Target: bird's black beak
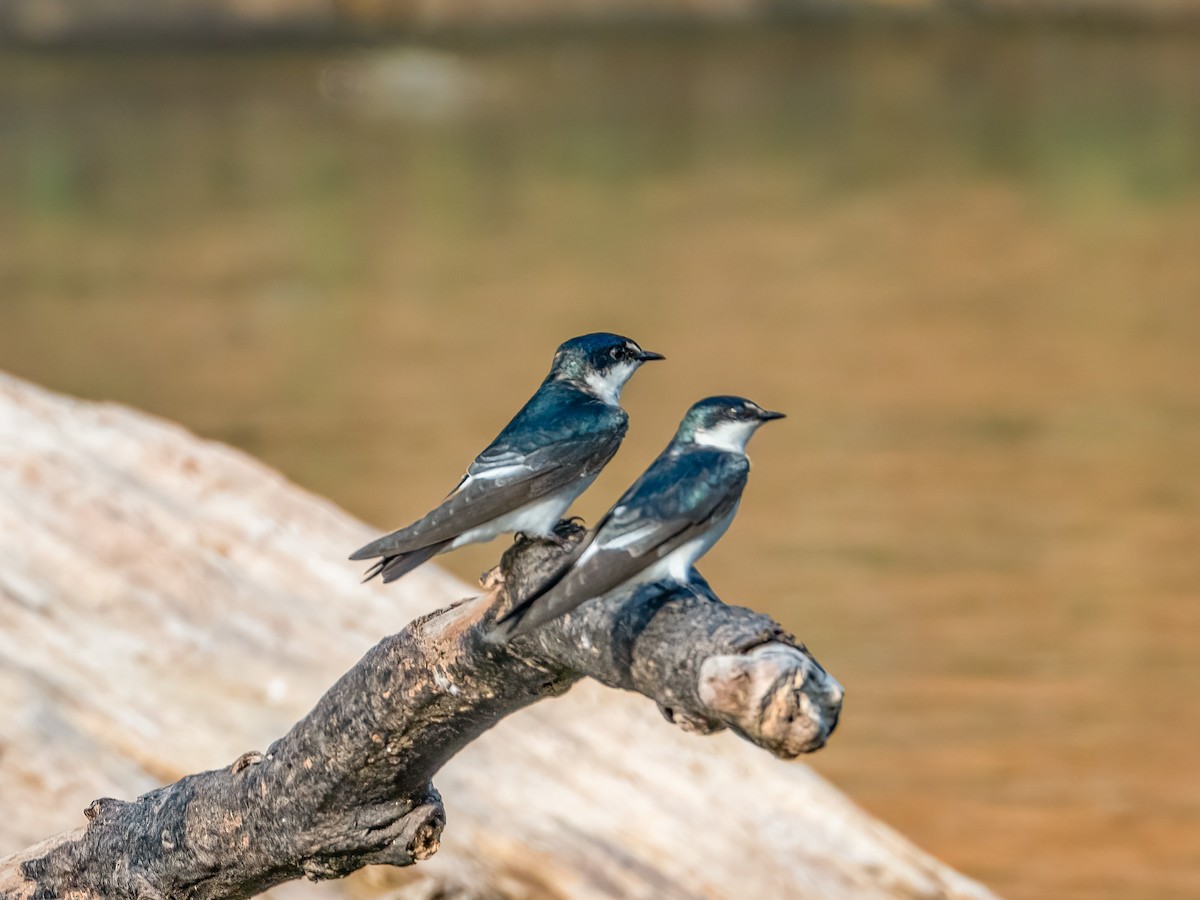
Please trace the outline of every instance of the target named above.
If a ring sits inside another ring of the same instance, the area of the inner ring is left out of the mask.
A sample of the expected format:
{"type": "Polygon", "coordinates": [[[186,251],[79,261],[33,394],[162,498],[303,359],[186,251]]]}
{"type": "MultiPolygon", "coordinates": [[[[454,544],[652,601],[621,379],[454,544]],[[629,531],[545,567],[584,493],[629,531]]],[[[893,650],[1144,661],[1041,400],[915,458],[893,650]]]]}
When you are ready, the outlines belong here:
{"type": "Polygon", "coordinates": [[[638,355],[638,361],[641,362],[664,360],[666,357],[662,354],[650,351],[641,350],[638,355]]]}
{"type": "Polygon", "coordinates": [[[760,420],[764,422],[786,418],[785,414],[781,412],[764,410],[759,415],[760,420]]]}

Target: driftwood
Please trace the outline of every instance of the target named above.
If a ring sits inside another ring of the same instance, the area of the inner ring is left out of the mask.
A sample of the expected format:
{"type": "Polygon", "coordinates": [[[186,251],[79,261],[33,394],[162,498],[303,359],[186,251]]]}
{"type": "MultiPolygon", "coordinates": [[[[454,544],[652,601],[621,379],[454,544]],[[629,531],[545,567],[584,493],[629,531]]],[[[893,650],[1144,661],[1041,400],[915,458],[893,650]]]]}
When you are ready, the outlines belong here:
{"type": "MultiPolygon", "coordinates": [[[[436,851],[446,814],[430,779],[454,756],[477,765],[441,777],[453,815],[458,794],[466,809],[469,844],[452,850],[454,873],[425,863],[431,877],[394,884],[395,896],[895,896],[988,896],[862,815],[795,766],[764,767],[727,742],[697,754],[624,704],[616,719],[593,690],[582,707],[523,721],[516,752],[481,761],[468,744],[511,712],[566,690],[582,676],[647,695],[683,730],[707,733],[726,728],[786,759],[821,746],[835,725],[842,691],[805,650],[765,617],[720,603],[704,583],[668,594],[652,587],[585,607],[508,646],[490,644],[484,636],[513,593],[556,562],[562,551],[550,543],[522,542],[506,555],[485,595],[421,617],[369,651],[290,732],[262,753],[245,753],[227,767],[184,778],[130,802],[98,799],[87,806],[87,825],[0,861],[0,898],[243,897],[294,878],[332,879],[374,862],[403,867],[436,851]],[[698,807],[727,805],[714,820],[733,827],[716,842],[696,832],[698,807]],[[537,759],[538,750],[562,746],[561,716],[577,718],[576,746],[550,760],[537,759]],[[576,770],[598,759],[614,770],[590,774],[576,770]],[[565,787],[582,784],[585,804],[565,787]]],[[[63,546],[61,531],[78,529],[69,545],[93,567],[120,542],[122,528],[143,538],[142,552],[162,551],[163,504],[179,517],[195,516],[196,553],[222,559],[231,595],[245,593],[236,576],[279,552],[246,510],[260,505],[309,519],[284,544],[313,527],[335,533],[334,512],[238,455],[126,411],[70,402],[13,381],[0,381],[0,488],[6,501],[0,513],[0,676],[15,669],[64,686],[55,702],[68,711],[88,688],[69,677],[73,664],[101,673],[128,664],[124,657],[89,658],[97,649],[93,635],[56,635],[59,671],[46,670],[47,653],[20,638],[31,617],[53,629],[56,571],[39,587],[28,563],[63,546]],[[218,508],[238,497],[224,513],[260,535],[251,547],[214,542],[210,523],[178,499],[196,489],[218,508]],[[84,482],[116,477],[127,493],[102,512],[112,527],[101,534],[76,521],[98,510],[84,482]],[[243,493],[255,478],[267,481],[257,495],[243,493]]],[[[0,732],[0,757],[33,771],[27,735],[0,732]]],[[[128,573],[131,603],[138,604],[142,559],[117,554],[106,563],[128,573]]],[[[447,582],[437,571],[416,579],[410,589],[444,597],[447,582]]],[[[319,567],[292,550],[283,560],[319,579],[319,567]]],[[[170,644],[180,629],[168,627],[142,636],[170,644]]],[[[121,611],[101,602],[96,631],[121,611]]],[[[0,677],[0,698],[18,693],[0,677]]],[[[45,746],[47,762],[62,748],[45,746]]],[[[228,692],[230,713],[240,697],[228,692]]]]}

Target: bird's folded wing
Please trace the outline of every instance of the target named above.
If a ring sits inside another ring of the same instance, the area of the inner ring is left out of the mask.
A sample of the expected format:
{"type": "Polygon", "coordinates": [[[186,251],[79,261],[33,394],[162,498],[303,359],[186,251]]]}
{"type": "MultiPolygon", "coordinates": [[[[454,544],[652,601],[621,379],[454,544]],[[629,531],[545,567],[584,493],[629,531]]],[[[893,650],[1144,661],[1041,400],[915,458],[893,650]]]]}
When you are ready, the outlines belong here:
{"type": "Polygon", "coordinates": [[[619,448],[621,435],[595,434],[581,439],[560,441],[525,454],[496,454],[483,466],[478,459],[466,477],[441,505],[413,524],[374,541],[355,552],[350,559],[359,560],[407,552],[450,539],[566,487],[575,480],[595,474],[619,448]]]}
{"type": "Polygon", "coordinates": [[[682,466],[653,466],[596,527],[585,550],[561,577],[540,586],[503,618],[512,634],[524,633],[590,599],[607,593],[698,536],[733,510],[739,500],[749,471],[743,460],[729,459],[702,470],[681,471],[682,466]]]}

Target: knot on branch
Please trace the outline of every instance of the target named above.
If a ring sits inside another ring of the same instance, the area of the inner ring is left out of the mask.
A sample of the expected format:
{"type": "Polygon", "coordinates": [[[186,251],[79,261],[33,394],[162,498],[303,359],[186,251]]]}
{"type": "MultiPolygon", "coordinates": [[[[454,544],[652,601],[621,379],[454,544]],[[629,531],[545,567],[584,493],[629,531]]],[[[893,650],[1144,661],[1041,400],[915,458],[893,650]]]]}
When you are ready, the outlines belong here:
{"type": "Polygon", "coordinates": [[[240,773],[251,765],[255,765],[262,762],[265,758],[261,752],[255,751],[248,751],[240,756],[231,764],[230,769],[233,774],[240,773]]]}
{"type": "Polygon", "coordinates": [[[344,817],[328,822],[308,835],[309,850],[300,863],[306,877],[313,881],[340,878],[366,865],[408,866],[431,857],[440,847],[440,836],[445,824],[445,811],[439,794],[430,786],[423,802],[415,806],[406,798],[354,809],[344,817]]]}
{"type": "Polygon", "coordinates": [[[445,818],[444,809],[440,800],[435,804],[428,805],[418,808],[424,812],[424,821],[416,828],[408,845],[408,853],[414,861],[425,861],[434,855],[440,847],[440,837],[445,825],[445,818]]]}
{"type": "Polygon", "coordinates": [[[103,818],[114,813],[121,808],[128,805],[126,801],[122,801],[114,798],[105,797],[94,800],[84,811],[85,818],[90,821],[103,818]]]}
{"type": "Polygon", "coordinates": [[[669,706],[660,702],[657,707],[667,721],[675,725],[685,732],[703,735],[707,735],[721,731],[725,727],[722,723],[714,721],[708,717],[669,706]]]}
{"type": "Polygon", "coordinates": [[[505,551],[498,566],[485,575],[483,583],[491,590],[503,585],[505,599],[504,612],[548,579],[554,577],[571,565],[588,531],[576,518],[568,520],[559,520],[550,538],[532,538],[521,536],[505,551]]]}
{"type": "Polygon", "coordinates": [[[701,700],[735,731],[781,758],[790,758],[822,748],[836,727],[844,693],[841,686],[804,649],[772,641],[740,654],[708,657],[701,665],[699,691],[701,700]]]}

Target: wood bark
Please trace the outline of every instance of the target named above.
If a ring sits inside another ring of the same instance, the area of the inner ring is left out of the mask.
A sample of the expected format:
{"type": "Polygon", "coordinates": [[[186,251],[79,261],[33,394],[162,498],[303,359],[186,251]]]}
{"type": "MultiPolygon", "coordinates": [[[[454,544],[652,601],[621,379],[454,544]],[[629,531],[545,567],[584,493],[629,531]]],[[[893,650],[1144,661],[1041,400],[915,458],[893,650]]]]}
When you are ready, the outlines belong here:
{"type": "Polygon", "coordinates": [[[368,530],[242,455],[131,411],[68,400],[0,375],[0,697],[7,714],[0,722],[0,853],[11,852],[88,810],[77,828],[0,861],[3,900],[31,897],[237,897],[283,883],[271,896],[342,897],[351,881],[374,897],[988,897],[987,893],[864,815],[802,766],[777,762],[822,745],[835,724],[841,690],[803,648],[763,616],[719,602],[706,585],[665,593],[649,588],[584,607],[511,646],[495,646],[484,635],[510,597],[559,558],[554,544],[523,542],[509,553],[481,595],[432,614],[422,612],[467,591],[430,565],[388,589],[355,583],[356,568],[340,559],[368,530]],[[266,746],[332,678],[333,666],[350,669],[285,736],[266,746]],[[646,716],[631,690],[650,696],[677,729],[646,716]],[[416,621],[350,663],[372,639],[417,613],[416,621]],[[327,880],[378,862],[357,877],[300,888],[299,876],[327,880]],[[772,751],[766,754],[744,741],[681,734],[724,730],[772,751]],[[508,716],[537,700],[561,693],[584,676],[567,697],[508,716]],[[437,772],[452,825],[441,835],[446,813],[430,780],[437,772]],[[420,866],[398,869],[433,852],[442,839],[443,852],[420,866]],[[101,793],[132,797],[138,800],[92,800],[101,793]],[[260,740],[263,753],[238,753],[260,740]]]}

